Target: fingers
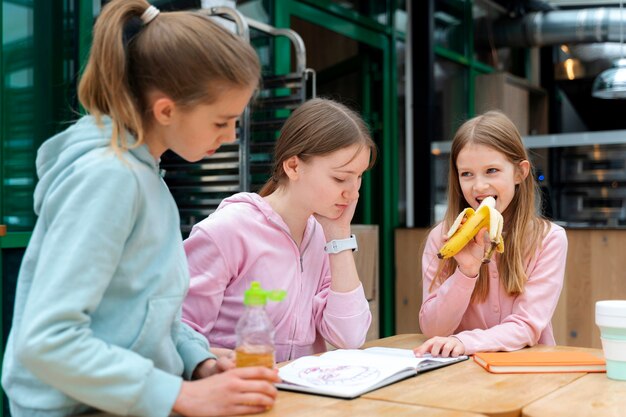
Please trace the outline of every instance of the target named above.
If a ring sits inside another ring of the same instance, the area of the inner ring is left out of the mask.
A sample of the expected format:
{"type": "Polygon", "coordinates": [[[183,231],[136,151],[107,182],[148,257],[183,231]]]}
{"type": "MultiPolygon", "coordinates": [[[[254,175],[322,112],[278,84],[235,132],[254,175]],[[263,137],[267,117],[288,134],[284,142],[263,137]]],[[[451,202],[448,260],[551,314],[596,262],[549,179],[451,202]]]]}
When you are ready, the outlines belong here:
{"type": "Polygon", "coordinates": [[[429,339],[417,348],[413,349],[415,356],[419,357],[424,355],[426,353],[430,353],[430,350],[432,346],[434,339],[429,339]]]}
{"type": "MultiPolygon", "coordinates": [[[[275,386],[271,383],[267,381],[261,380],[247,380],[239,386],[239,390],[242,395],[252,395],[261,396],[272,401],[276,398],[278,392],[275,386]]],[[[251,404],[256,405],[260,403],[255,401],[256,402],[245,401],[241,400],[240,402],[246,404],[251,404]]],[[[266,405],[266,403],[262,403],[266,405]]]]}
{"type": "Polygon", "coordinates": [[[257,414],[265,412],[269,410],[273,406],[264,406],[242,405],[238,405],[234,407],[233,406],[231,415],[257,414]]]}
{"type": "Polygon", "coordinates": [[[442,349],[444,346],[446,342],[446,338],[445,338],[438,337],[434,338],[430,352],[432,356],[436,357],[440,356],[442,349]]]}
{"type": "Polygon", "coordinates": [[[462,355],[465,354],[465,349],[463,344],[459,340],[459,342],[452,352],[451,357],[457,357],[462,355]]]}
{"type": "Polygon", "coordinates": [[[217,361],[216,366],[218,372],[223,372],[228,370],[233,369],[237,366],[236,365],[234,358],[234,354],[233,356],[232,353],[230,357],[225,356],[219,357],[217,361]]]}
{"type": "Polygon", "coordinates": [[[456,343],[450,340],[448,340],[442,344],[440,354],[441,357],[447,357],[451,356],[452,350],[456,347],[456,343]]]}
{"type": "Polygon", "coordinates": [[[461,341],[454,337],[433,337],[425,342],[419,347],[414,349],[414,354],[418,357],[428,353],[435,357],[455,357],[464,354],[465,349],[461,341]]]}
{"type": "Polygon", "coordinates": [[[271,397],[266,395],[260,394],[257,392],[247,392],[239,395],[238,398],[239,404],[246,406],[261,407],[264,409],[273,405],[275,401],[275,396],[271,397]]]}
{"type": "Polygon", "coordinates": [[[243,393],[237,396],[237,404],[234,408],[233,414],[244,414],[261,413],[270,410],[273,406],[275,402],[276,396],[272,397],[257,393],[251,392],[243,393]]]}
{"type": "Polygon", "coordinates": [[[229,371],[235,373],[239,377],[246,380],[265,380],[271,382],[279,382],[281,381],[278,375],[278,369],[271,369],[263,367],[244,367],[242,368],[236,368],[229,371]]]}
{"type": "Polygon", "coordinates": [[[216,357],[220,358],[221,357],[233,357],[234,355],[234,351],[230,349],[222,348],[210,348],[211,353],[213,353],[216,357]]]}
{"type": "Polygon", "coordinates": [[[487,228],[483,228],[475,235],[474,240],[474,242],[480,246],[483,249],[490,240],[489,237],[489,233],[487,228]]]}

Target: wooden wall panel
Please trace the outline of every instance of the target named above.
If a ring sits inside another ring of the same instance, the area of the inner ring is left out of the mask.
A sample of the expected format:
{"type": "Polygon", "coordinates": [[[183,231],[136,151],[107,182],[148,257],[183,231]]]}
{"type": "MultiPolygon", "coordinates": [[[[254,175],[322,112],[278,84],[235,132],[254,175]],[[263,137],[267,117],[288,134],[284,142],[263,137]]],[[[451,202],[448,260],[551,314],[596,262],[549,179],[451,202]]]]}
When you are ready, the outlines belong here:
{"type": "MultiPolygon", "coordinates": [[[[565,279],[566,292],[560,296],[565,305],[564,313],[566,328],[566,340],[557,339],[557,343],[573,346],[588,346],[591,339],[589,327],[590,301],[589,296],[591,292],[591,276],[586,272],[590,270],[591,258],[591,251],[589,239],[591,232],[583,230],[567,230],[568,244],[568,250],[565,279]]],[[[553,324],[560,322],[554,317],[553,324]]]]}
{"type": "Polygon", "coordinates": [[[419,312],[422,300],[421,258],[424,244],[430,229],[412,228],[414,229],[397,229],[395,233],[396,297],[396,333],[421,333],[419,326],[419,312]]]}

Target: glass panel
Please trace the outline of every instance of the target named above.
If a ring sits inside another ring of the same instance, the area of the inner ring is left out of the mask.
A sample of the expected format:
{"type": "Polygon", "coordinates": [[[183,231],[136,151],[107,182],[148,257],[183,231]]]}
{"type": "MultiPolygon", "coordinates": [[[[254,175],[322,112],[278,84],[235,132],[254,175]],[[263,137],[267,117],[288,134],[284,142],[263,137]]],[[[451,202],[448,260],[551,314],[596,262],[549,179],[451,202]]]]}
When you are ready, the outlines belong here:
{"type": "Polygon", "coordinates": [[[464,55],[466,50],[465,41],[464,7],[463,2],[456,0],[435,1],[434,23],[435,27],[434,39],[436,45],[464,55]]]}
{"type": "Polygon", "coordinates": [[[436,58],[434,71],[435,83],[435,102],[437,118],[435,122],[434,141],[447,141],[451,140],[456,129],[468,116],[468,72],[467,68],[463,66],[442,58],[436,58]]]}
{"type": "Polygon", "coordinates": [[[389,1],[379,1],[369,0],[365,1],[361,0],[331,0],[330,3],[338,5],[342,7],[356,12],[364,16],[372,18],[383,24],[388,24],[387,10],[389,1]]]}
{"type": "Polygon", "coordinates": [[[2,149],[2,201],[0,209],[3,224],[7,225],[9,231],[27,231],[33,228],[35,220],[32,196],[36,182],[35,165],[36,152],[41,143],[63,127],[62,122],[76,117],[72,110],[76,108],[75,91],[73,87],[77,72],[77,53],[72,30],[76,28],[74,1],[62,1],[37,0],[33,1],[2,1],[2,62],[3,88],[1,145],[2,149]]]}
{"type": "Polygon", "coordinates": [[[2,209],[3,216],[2,223],[7,224],[9,231],[30,229],[34,223],[34,215],[32,211],[32,195],[34,188],[34,170],[35,150],[33,136],[34,113],[32,104],[34,100],[33,52],[34,16],[32,4],[3,1],[3,14],[2,72],[4,76],[3,84],[2,147],[3,163],[2,170],[3,188],[2,209]]]}
{"type": "Polygon", "coordinates": [[[407,199],[406,194],[406,159],[402,157],[407,154],[405,141],[406,135],[406,69],[405,42],[397,41],[396,44],[397,68],[396,66],[398,84],[397,89],[398,101],[397,105],[398,141],[398,154],[401,156],[399,162],[398,173],[399,201],[398,214],[400,219],[406,219],[406,203],[407,199]]]}
{"type": "MultiPolygon", "coordinates": [[[[390,15],[389,11],[392,6],[392,1],[388,0],[384,1],[370,0],[365,1],[361,0],[331,0],[327,3],[341,7],[357,13],[362,16],[370,18],[381,24],[386,25],[390,25],[390,15]]],[[[395,10],[396,29],[404,32],[406,25],[406,0],[397,0],[395,10]]],[[[318,2],[319,7],[324,7],[322,2],[318,2]]]]}
{"type": "MultiPolygon", "coordinates": [[[[468,71],[466,67],[438,57],[435,62],[434,74],[435,78],[435,95],[436,117],[434,124],[434,141],[451,141],[456,130],[468,117],[468,71]]],[[[433,187],[432,194],[434,198],[433,217],[432,222],[441,221],[447,205],[447,198],[446,194],[448,173],[448,154],[444,155],[435,155],[433,162],[433,187]]]]}
{"type": "Polygon", "coordinates": [[[506,12],[504,8],[489,0],[475,0],[472,10],[473,19],[474,41],[474,59],[498,69],[503,70],[511,66],[510,48],[495,48],[493,45],[493,22],[498,19],[504,16],[506,12]]]}

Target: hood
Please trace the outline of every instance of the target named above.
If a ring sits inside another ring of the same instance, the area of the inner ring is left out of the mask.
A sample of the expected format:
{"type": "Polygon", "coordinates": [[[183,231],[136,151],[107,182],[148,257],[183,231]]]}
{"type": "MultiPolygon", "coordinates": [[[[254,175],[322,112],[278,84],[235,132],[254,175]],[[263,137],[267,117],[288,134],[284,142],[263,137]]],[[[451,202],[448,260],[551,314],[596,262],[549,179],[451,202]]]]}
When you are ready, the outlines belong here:
{"type": "Polygon", "coordinates": [[[269,220],[286,228],[287,227],[283,220],[261,196],[255,193],[240,192],[224,199],[220,204],[216,210],[216,212],[232,204],[249,204],[264,215],[269,220]]]}
{"type": "MultiPolygon", "coordinates": [[[[245,204],[249,205],[261,213],[271,223],[277,226],[293,241],[289,228],[280,215],[274,211],[272,207],[266,201],[263,197],[255,193],[241,192],[227,198],[222,201],[216,210],[216,213],[228,206],[235,204],[245,204]]],[[[304,248],[302,251],[304,251],[312,239],[317,229],[317,221],[313,215],[308,217],[306,229],[303,236],[304,248]]]]}
{"type": "MultiPolygon", "coordinates": [[[[110,140],[112,132],[112,126],[111,119],[107,116],[102,117],[102,125],[97,125],[94,116],[84,116],[67,129],[63,131],[44,142],[37,152],[36,165],[38,180],[34,195],[34,205],[35,213],[39,214],[41,206],[52,185],[61,178],[72,172],[75,162],[88,153],[98,149],[106,150],[110,145],[110,140]]],[[[146,145],[130,150],[136,157],[158,171],[158,165],[149,152],[146,145]]]]}

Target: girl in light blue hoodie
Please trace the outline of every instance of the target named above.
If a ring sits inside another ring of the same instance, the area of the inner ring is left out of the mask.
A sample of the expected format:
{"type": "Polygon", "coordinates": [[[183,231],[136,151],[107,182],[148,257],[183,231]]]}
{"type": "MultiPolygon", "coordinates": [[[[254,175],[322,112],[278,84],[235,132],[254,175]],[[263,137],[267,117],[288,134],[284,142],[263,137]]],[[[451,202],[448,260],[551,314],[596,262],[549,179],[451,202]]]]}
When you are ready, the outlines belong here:
{"type": "Polygon", "coordinates": [[[140,416],[167,416],[172,412],[187,415],[218,415],[260,412],[272,406],[277,392],[271,383],[279,380],[275,371],[262,368],[224,370],[209,351],[206,340],[180,321],[181,305],[189,285],[188,269],[180,235],[178,210],[159,173],[159,158],[168,148],[189,162],[211,155],[223,143],[235,140],[235,124],[257,86],[260,68],[253,48],[201,15],[188,12],[161,13],[144,0],[113,0],[104,8],[95,25],[91,54],[79,86],[80,101],[91,114],[44,143],[37,155],[38,184],[35,193],[35,211],[39,217],[21,266],[17,287],[14,318],[4,358],[2,381],[14,417],[61,417],[98,409],[116,414],[140,416]]]}

